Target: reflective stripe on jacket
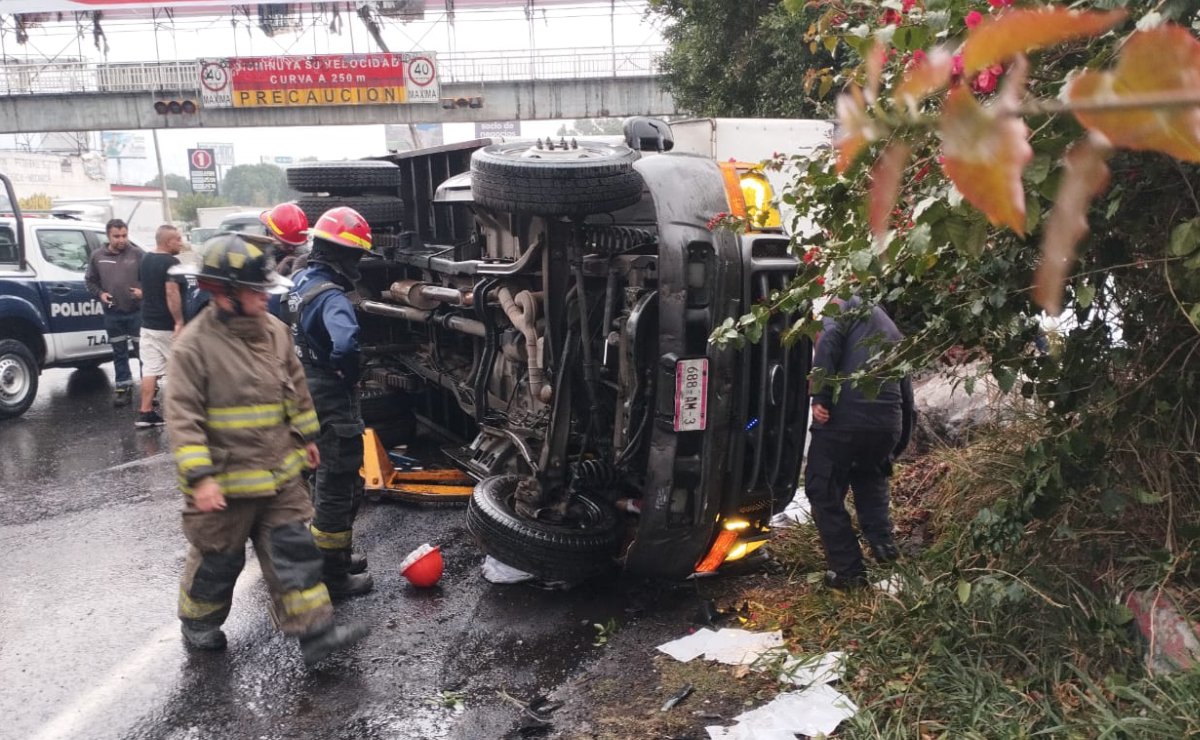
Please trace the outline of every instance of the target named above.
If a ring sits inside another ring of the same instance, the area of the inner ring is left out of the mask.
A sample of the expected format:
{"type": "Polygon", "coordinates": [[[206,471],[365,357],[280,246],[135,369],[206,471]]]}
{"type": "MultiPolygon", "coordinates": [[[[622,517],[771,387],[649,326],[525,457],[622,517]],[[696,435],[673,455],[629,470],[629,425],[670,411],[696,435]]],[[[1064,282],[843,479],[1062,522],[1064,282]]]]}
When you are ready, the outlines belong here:
{"type": "Polygon", "coordinates": [[[209,305],[189,324],[173,345],[168,367],[176,373],[166,387],[164,413],[173,449],[181,491],[190,494],[195,483],[206,476],[214,476],[227,497],[256,497],[273,495],[280,484],[300,474],[306,465],[306,455],[301,443],[315,441],[319,431],[319,423],[307,387],[303,369],[295,353],[288,327],[273,317],[221,319],[217,306],[209,305]]]}

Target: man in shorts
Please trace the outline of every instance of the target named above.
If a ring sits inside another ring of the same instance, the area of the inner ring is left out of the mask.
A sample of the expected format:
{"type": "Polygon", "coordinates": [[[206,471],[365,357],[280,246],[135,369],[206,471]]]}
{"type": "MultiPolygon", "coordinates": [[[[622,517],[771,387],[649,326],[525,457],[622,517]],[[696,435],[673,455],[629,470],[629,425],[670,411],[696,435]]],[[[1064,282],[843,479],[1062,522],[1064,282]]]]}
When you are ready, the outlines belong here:
{"type": "Polygon", "coordinates": [[[139,277],[142,288],[140,351],[142,374],[140,409],[134,426],[144,428],[164,425],[164,419],[154,410],[153,403],[158,381],[165,375],[172,342],[184,326],[183,311],[184,288],[179,279],[168,275],[168,269],[180,264],[177,257],[183,246],[182,235],[173,225],[161,225],[156,232],[156,250],[145,255],[141,263],[139,277]]]}

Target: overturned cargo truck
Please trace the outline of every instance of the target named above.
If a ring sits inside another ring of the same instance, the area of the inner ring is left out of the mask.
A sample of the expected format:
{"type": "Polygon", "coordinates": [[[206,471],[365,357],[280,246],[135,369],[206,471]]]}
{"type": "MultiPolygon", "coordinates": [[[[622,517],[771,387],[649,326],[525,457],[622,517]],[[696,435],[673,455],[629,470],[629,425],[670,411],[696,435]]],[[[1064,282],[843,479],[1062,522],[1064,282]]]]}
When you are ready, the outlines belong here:
{"type": "Polygon", "coordinates": [[[639,575],[678,578],[761,556],[770,518],[794,496],[806,431],[811,347],[804,339],[787,348],[778,340],[792,319],[775,316],[761,342],[740,351],[709,346],[712,329],[784,287],[798,267],[770,206],[770,185],[754,165],[671,151],[670,127],[655,119],[630,119],[624,143],[562,139],[531,141],[478,140],[358,162],[314,163],[289,170],[291,186],[315,194],[297,201],[313,214],[333,205],[351,205],[372,222],[377,255],[363,262],[359,309],[366,358],[364,412],[369,426],[392,431],[418,423],[444,441],[444,453],[476,482],[466,512],[468,527],[487,554],[548,579],[579,579],[618,567],[639,575]],[[748,215],[764,227],[741,234],[706,227],[719,212],[748,215]]]}

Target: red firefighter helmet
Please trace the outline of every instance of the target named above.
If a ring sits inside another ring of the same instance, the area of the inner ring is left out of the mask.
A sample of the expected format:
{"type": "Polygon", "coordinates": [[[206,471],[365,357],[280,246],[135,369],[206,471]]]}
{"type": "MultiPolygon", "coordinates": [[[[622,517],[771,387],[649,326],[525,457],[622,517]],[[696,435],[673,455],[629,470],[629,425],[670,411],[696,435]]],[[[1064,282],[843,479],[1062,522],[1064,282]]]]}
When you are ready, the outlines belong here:
{"type": "Polygon", "coordinates": [[[308,220],[302,209],[294,203],[288,202],[278,205],[260,214],[260,219],[267,229],[269,234],[285,244],[290,246],[297,247],[305,244],[307,240],[304,234],[308,228],[308,220]]]}
{"type": "Polygon", "coordinates": [[[372,236],[369,224],[357,211],[348,207],[337,207],[326,211],[306,233],[311,237],[319,238],[338,246],[367,251],[372,250],[372,236]]]}

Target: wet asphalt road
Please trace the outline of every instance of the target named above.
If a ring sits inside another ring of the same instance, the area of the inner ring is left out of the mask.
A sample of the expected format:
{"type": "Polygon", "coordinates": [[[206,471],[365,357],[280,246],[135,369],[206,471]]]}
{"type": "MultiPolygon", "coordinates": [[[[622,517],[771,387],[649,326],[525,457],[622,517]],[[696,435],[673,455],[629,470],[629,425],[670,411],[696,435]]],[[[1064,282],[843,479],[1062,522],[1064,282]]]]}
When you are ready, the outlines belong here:
{"type": "Polygon", "coordinates": [[[564,593],[489,584],[479,575],[482,556],[466,534],[462,508],[420,508],[388,502],[366,503],[359,517],[355,542],[369,556],[376,585],[373,594],[339,604],[338,621],[364,620],[374,632],[357,646],[313,671],[304,669],[294,642],[273,631],[266,610],[266,592],[253,556],[240,580],[227,630],[229,650],[215,654],[194,653],[181,645],[174,603],[185,549],[178,519],[180,506],[165,431],[134,429],[134,410],[111,408],[111,366],[97,371],[47,370],[35,406],[21,419],[0,421],[0,548],[6,563],[0,575],[0,739],[47,740],[62,738],[169,740],[312,738],[514,738],[518,711],[497,697],[497,688],[525,699],[566,687],[596,653],[593,624],[644,610],[649,596],[622,582],[596,583],[564,593]],[[441,545],[447,568],[441,584],[430,591],[412,588],[396,572],[402,557],[425,541],[441,545]],[[435,701],[442,691],[461,695],[467,708],[458,712],[435,701]]]}

